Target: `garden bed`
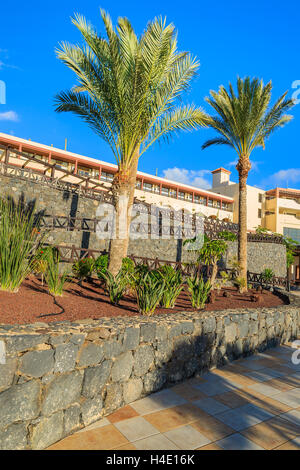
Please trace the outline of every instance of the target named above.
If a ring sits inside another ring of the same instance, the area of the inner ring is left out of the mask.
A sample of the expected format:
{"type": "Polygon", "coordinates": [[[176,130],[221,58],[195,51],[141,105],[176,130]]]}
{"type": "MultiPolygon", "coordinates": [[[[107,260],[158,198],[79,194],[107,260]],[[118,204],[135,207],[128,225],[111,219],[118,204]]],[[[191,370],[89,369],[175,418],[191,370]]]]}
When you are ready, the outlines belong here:
{"type": "MultiPolygon", "coordinates": [[[[89,318],[96,319],[103,317],[134,316],[139,315],[135,299],[130,296],[125,296],[117,307],[111,304],[98,280],[89,283],[85,282],[80,287],[77,282],[69,282],[62,297],[53,297],[49,294],[47,286],[43,286],[40,280],[33,276],[25,280],[17,293],[0,292],[0,324],[22,324],[38,322],[49,322],[66,320],[73,321],[89,318]]],[[[280,306],[286,303],[283,298],[269,291],[259,293],[259,302],[253,302],[250,297],[258,292],[249,291],[245,294],[241,294],[234,288],[227,288],[215,293],[215,300],[211,303],[206,304],[204,311],[280,306]],[[229,297],[223,297],[224,291],[228,293],[229,297]]],[[[187,311],[193,311],[187,292],[182,292],[179,297],[173,309],[157,308],[154,315],[187,311]]]]}

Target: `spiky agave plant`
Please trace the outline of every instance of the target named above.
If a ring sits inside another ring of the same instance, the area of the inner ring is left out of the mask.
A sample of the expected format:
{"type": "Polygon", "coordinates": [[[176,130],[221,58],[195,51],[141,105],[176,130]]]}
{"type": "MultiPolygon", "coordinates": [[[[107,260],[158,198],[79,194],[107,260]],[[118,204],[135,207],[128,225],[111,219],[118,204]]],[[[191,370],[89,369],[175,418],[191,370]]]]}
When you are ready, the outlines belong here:
{"type": "Polygon", "coordinates": [[[177,48],[177,35],[172,24],[167,25],[164,19],[156,18],[148,24],[141,36],[136,35],[131,24],[127,18],[119,18],[115,28],[108,14],[101,9],[101,14],[107,38],[102,37],[84,17],[77,15],[71,20],[81,33],[85,42],[83,46],[62,43],[57,52],[58,58],[75,73],[79,84],[72,89],[56,96],[56,112],[73,112],[81,118],[110,146],[118,166],[112,185],[112,193],[116,216],[116,236],[111,240],[109,269],[115,276],[121,268],[122,259],[127,256],[131,215],[139,159],[154,143],[163,140],[168,141],[172,136],[182,131],[190,131],[205,125],[207,115],[200,109],[193,105],[185,105],[178,100],[188,88],[200,65],[188,52],[179,52],[177,48]]]}
{"type": "Polygon", "coordinates": [[[138,308],[139,312],[143,315],[151,316],[161,301],[165,286],[165,282],[161,276],[158,277],[151,275],[151,272],[146,273],[146,274],[136,278],[135,289],[138,308]]]}
{"type": "Polygon", "coordinates": [[[67,267],[61,274],[60,269],[60,258],[59,254],[56,249],[52,249],[48,254],[47,261],[47,269],[45,274],[45,278],[47,283],[50,294],[54,296],[62,296],[65,288],[66,283],[69,277],[69,271],[67,267]]]}
{"type": "Polygon", "coordinates": [[[128,285],[128,280],[126,275],[121,269],[115,277],[109,270],[107,270],[101,274],[105,282],[105,288],[110,298],[110,302],[114,305],[118,305],[124,294],[128,285]]]}
{"type": "Polygon", "coordinates": [[[36,227],[36,218],[34,214],[34,206],[28,210],[22,203],[17,203],[9,197],[0,198],[0,289],[11,292],[17,292],[21,284],[31,271],[32,267],[31,261],[38,250],[46,234],[41,234],[36,227]]]}
{"type": "Polygon", "coordinates": [[[174,308],[175,303],[183,288],[182,275],[180,271],[176,270],[171,266],[165,265],[160,268],[159,271],[165,283],[164,289],[161,301],[161,306],[167,308],[174,308]]]}
{"type": "Polygon", "coordinates": [[[211,285],[210,280],[205,281],[201,275],[200,277],[196,275],[197,276],[187,278],[187,284],[191,302],[193,308],[199,309],[203,309],[206,301],[211,290],[211,285]]]}

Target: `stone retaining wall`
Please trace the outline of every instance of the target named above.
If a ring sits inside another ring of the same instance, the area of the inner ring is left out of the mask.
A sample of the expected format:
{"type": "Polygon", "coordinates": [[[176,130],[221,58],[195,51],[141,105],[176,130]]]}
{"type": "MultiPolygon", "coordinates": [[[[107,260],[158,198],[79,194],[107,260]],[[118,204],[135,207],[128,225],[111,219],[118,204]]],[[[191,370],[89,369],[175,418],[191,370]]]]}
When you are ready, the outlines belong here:
{"type": "Polygon", "coordinates": [[[273,308],[235,310],[204,313],[185,313],[151,317],[135,317],[81,321],[73,323],[68,322],[42,323],[20,326],[0,325],[0,449],[44,449],[53,443],[108,414],[124,405],[171,384],[233,360],[296,338],[300,333],[300,307],[294,298],[294,304],[273,308]]]}

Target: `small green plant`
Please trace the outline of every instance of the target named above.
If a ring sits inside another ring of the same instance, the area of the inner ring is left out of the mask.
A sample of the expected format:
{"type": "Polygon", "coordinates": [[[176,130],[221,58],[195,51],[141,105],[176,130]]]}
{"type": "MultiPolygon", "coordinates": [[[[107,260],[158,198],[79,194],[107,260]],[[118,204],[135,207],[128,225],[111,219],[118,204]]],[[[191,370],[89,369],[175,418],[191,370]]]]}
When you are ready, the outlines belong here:
{"type": "Polygon", "coordinates": [[[124,294],[128,284],[127,276],[125,276],[121,269],[115,277],[108,269],[102,272],[102,275],[105,282],[105,288],[110,298],[110,302],[114,305],[118,305],[124,294]]]}
{"type": "MultiPolygon", "coordinates": [[[[148,273],[150,272],[150,270],[148,266],[144,264],[137,264],[134,269],[133,276],[135,280],[139,279],[144,276],[148,273]]],[[[132,276],[129,277],[132,278],[132,276]]]]}
{"type": "Polygon", "coordinates": [[[36,274],[40,274],[41,275],[42,287],[44,283],[44,277],[47,270],[48,265],[48,261],[46,259],[40,258],[34,258],[32,262],[32,272],[36,274]]]}
{"type": "Polygon", "coordinates": [[[165,285],[165,281],[161,278],[163,277],[157,278],[148,272],[145,274],[139,276],[135,278],[135,289],[138,308],[139,312],[143,315],[151,316],[161,301],[164,291],[165,285]]]}
{"type": "Polygon", "coordinates": [[[37,221],[34,215],[34,207],[29,210],[25,207],[23,203],[15,203],[13,199],[7,198],[0,198],[0,289],[11,292],[17,292],[23,281],[32,270],[32,261],[35,257],[43,240],[44,235],[39,232],[35,225],[37,221]]]}
{"type": "Polygon", "coordinates": [[[205,242],[199,253],[199,261],[203,262],[206,265],[212,265],[212,273],[210,278],[210,282],[213,289],[218,270],[218,262],[222,257],[222,255],[226,253],[227,249],[227,244],[225,240],[220,239],[218,240],[210,240],[205,242]]]}
{"type": "Polygon", "coordinates": [[[93,258],[86,258],[78,260],[74,263],[72,267],[72,271],[74,275],[79,281],[81,285],[82,281],[86,279],[92,275],[94,268],[95,262],[93,258]]]}
{"type": "Polygon", "coordinates": [[[244,292],[244,291],[247,286],[247,280],[245,278],[241,277],[236,277],[233,282],[234,285],[236,286],[240,293],[244,292]]]}
{"type": "Polygon", "coordinates": [[[271,283],[275,275],[274,274],[273,270],[269,268],[266,268],[261,274],[262,281],[266,283],[267,284],[271,283]]]}
{"type": "Polygon", "coordinates": [[[96,271],[98,278],[100,281],[104,281],[104,274],[107,272],[109,260],[108,254],[104,254],[102,255],[101,255],[95,260],[94,265],[94,270],[96,271]]]}
{"type": "Polygon", "coordinates": [[[237,239],[237,235],[235,233],[225,230],[220,232],[219,231],[218,236],[219,238],[226,241],[236,241],[237,239]]]}
{"type": "Polygon", "coordinates": [[[187,284],[191,302],[193,308],[199,309],[203,309],[212,287],[209,279],[204,283],[203,276],[195,276],[187,279],[187,284]]]}
{"type": "Polygon", "coordinates": [[[241,268],[240,262],[239,262],[237,257],[235,256],[233,256],[228,262],[228,264],[231,270],[231,279],[233,280],[240,276],[241,268]]]}
{"type": "Polygon", "coordinates": [[[161,267],[158,271],[161,275],[161,276],[165,283],[165,287],[161,301],[161,306],[167,308],[174,308],[175,303],[183,288],[182,279],[182,275],[180,271],[176,271],[172,266],[166,265],[161,267]]]}
{"type": "Polygon", "coordinates": [[[130,258],[128,257],[126,257],[122,259],[122,263],[121,270],[125,275],[133,274],[135,269],[135,265],[133,260],[130,258]]]}
{"type": "Polygon", "coordinates": [[[59,267],[60,260],[59,253],[54,250],[50,250],[47,259],[47,269],[45,274],[45,278],[47,283],[50,294],[54,296],[62,296],[65,286],[67,280],[69,276],[68,269],[64,270],[62,274],[60,274],[60,265],[59,267]]]}

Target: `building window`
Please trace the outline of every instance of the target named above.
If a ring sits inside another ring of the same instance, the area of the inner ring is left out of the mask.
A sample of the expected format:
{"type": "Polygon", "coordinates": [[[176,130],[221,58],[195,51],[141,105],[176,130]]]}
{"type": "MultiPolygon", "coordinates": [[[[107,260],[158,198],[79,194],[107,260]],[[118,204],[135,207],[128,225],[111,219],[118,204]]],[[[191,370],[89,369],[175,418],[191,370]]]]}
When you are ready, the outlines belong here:
{"type": "Polygon", "coordinates": [[[175,198],[177,197],[177,191],[174,189],[169,189],[169,196],[175,198]]]}
{"type": "Polygon", "coordinates": [[[192,201],[193,197],[194,196],[190,193],[185,193],[185,199],[189,201],[192,201]]]}
{"type": "Polygon", "coordinates": [[[141,180],[136,180],[136,185],[134,186],[138,189],[142,188],[141,187],[141,180]]]}
{"type": "Polygon", "coordinates": [[[178,192],[178,199],[180,199],[184,200],[185,198],[185,193],[183,192],[178,192]]]}
{"type": "Polygon", "coordinates": [[[210,207],[213,207],[213,200],[212,199],[208,199],[208,203],[206,204],[210,207]]]}
{"type": "Polygon", "coordinates": [[[161,194],[167,196],[169,195],[169,188],[165,187],[162,187],[161,190],[161,194]]]}
{"type": "Polygon", "coordinates": [[[114,176],[113,175],[113,174],[105,172],[106,171],[102,171],[101,174],[100,180],[101,179],[103,181],[107,181],[111,182],[112,181],[114,176]]]}
{"type": "Polygon", "coordinates": [[[151,183],[145,183],[144,181],[143,187],[144,191],[152,192],[153,186],[151,183]]]}
{"type": "Polygon", "coordinates": [[[300,229],[299,229],[284,227],[283,230],[283,235],[286,237],[290,238],[294,240],[300,244],[300,229]]]}
{"type": "Polygon", "coordinates": [[[258,202],[261,203],[262,203],[262,195],[263,197],[262,193],[259,193],[258,196],[258,202]]]}
{"type": "Polygon", "coordinates": [[[261,218],[262,216],[262,210],[260,209],[258,209],[258,218],[261,218]]]}

